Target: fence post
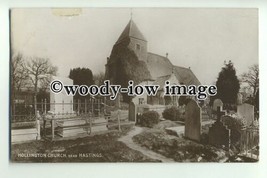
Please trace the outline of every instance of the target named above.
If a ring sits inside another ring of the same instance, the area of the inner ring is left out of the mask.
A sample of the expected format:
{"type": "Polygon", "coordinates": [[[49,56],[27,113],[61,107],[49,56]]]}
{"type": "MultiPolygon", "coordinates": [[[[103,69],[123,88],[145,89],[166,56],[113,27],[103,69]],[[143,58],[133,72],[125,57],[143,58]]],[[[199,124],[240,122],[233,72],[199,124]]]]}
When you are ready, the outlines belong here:
{"type": "Polygon", "coordinates": [[[92,118],[94,115],[94,102],[93,104],[94,101],[92,97],[91,101],[92,107],[92,118]]]}
{"type": "Polygon", "coordinates": [[[100,117],[100,99],[97,100],[98,106],[98,117],[100,117]]]}
{"type": "Polygon", "coordinates": [[[104,95],[104,102],[103,100],[104,105],[103,107],[103,111],[104,117],[107,113],[106,106],[106,97],[104,95]]]}
{"type": "MultiPolygon", "coordinates": [[[[46,104],[46,99],[44,99],[44,114],[46,114],[47,110],[46,106],[47,102],[46,104]]],[[[51,109],[50,108],[50,110],[51,110],[51,109]]]]}
{"type": "Polygon", "coordinates": [[[41,108],[42,114],[44,112],[43,108],[45,108],[43,106],[44,102],[43,104],[43,99],[41,99],[41,108]]]}
{"type": "Polygon", "coordinates": [[[117,115],[118,123],[118,128],[119,132],[121,132],[121,128],[120,119],[120,108],[118,111],[118,117],[117,115]]]}
{"type": "Polygon", "coordinates": [[[41,117],[39,111],[37,111],[36,120],[37,134],[37,135],[36,139],[39,140],[41,139],[40,128],[40,119],[41,117]]]}
{"type": "Polygon", "coordinates": [[[62,114],[64,114],[64,100],[62,100],[62,114]]]}
{"type": "Polygon", "coordinates": [[[78,105],[77,103],[78,107],[78,115],[80,115],[80,99],[78,99],[78,105]]]}
{"type": "Polygon", "coordinates": [[[56,107],[55,104],[55,99],[52,104],[52,101],[50,101],[51,105],[50,106],[50,110],[54,112],[54,114],[56,110],[55,107],[56,107]],[[52,105],[53,111],[51,108],[52,105]]]}
{"type": "Polygon", "coordinates": [[[88,134],[91,134],[92,130],[92,114],[90,118],[89,116],[89,123],[90,133],[88,134]]]}
{"type": "MultiPolygon", "coordinates": [[[[12,117],[12,121],[15,121],[16,117],[16,109],[15,111],[16,104],[15,100],[16,100],[14,97],[13,104],[13,110],[12,117]]],[[[26,101],[25,99],[24,102],[26,101]]],[[[26,110],[26,107],[25,108],[26,110]]]]}
{"type": "Polygon", "coordinates": [[[87,114],[87,100],[85,98],[85,104],[84,111],[85,109],[85,114],[87,114]]]}
{"type": "Polygon", "coordinates": [[[71,110],[73,114],[73,101],[71,99],[70,104],[70,112],[71,110]]]}
{"type": "Polygon", "coordinates": [[[54,130],[55,122],[54,118],[55,120],[54,114],[52,117],[51,124],[52,138],[53,141],[55,135],[54,134],[54,130]]]}

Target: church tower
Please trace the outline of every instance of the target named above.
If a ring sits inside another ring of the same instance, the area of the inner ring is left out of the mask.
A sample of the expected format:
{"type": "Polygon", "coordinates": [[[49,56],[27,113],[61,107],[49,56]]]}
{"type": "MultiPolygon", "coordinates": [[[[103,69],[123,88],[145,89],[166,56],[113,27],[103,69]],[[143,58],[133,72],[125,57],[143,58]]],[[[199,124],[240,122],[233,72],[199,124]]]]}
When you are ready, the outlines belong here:
{"type": "Polygon", "coordinates": [[[124,76],[118,76],[120,75],[118,71],[122,69],[118,66],[121,64],[120,60],[126,61],[131,59],[129,58],[133,58],[133,55],[136,56],[137,60],[140,61],[146,62],[147,58],[147,41],[136,25],[132,19],[130,19],[130,20],[124,29],[116,42],[113,46],[112,51],[110,57],[107,58],[107,63],[105,67],[106,67],[105,78],[110,80],[112,83],[119,80],[124,76]],[[132,52],[134,53],[130,54],[132,52]]]}
{"type": "Polygon", "coordinates": [[[139,60],[146,61],[147,55],[147,41],[136,25],[132,19],[130,19],[129,23],[128,23],[123,31],[119,37],[113,48],[116,48],[122,46],[120,45],[125,45],[130,49],[134,51],[137,56],[139,60]]]}

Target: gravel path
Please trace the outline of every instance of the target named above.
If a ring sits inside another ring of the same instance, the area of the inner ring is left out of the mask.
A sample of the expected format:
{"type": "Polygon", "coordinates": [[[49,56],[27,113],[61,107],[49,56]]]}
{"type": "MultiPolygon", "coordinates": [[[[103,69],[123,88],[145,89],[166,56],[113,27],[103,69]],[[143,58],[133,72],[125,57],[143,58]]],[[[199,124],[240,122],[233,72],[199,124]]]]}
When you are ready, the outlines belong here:
{"type": "Polygon", "coordinates": [[[124,143],[130,148],[134,150],[138,151],[152,159],[160,160],[162,162],[174,162],[174,160],[166,157],[162,155],[152,151],[144,147],[142,147],[137,144],[133,142],[132,138],[136,135],[142,132],[144,130],[140,127],[134,127],[134,129],[132,130],[126,135],[118,139],[118,141],[120,141],[124,143]]]}

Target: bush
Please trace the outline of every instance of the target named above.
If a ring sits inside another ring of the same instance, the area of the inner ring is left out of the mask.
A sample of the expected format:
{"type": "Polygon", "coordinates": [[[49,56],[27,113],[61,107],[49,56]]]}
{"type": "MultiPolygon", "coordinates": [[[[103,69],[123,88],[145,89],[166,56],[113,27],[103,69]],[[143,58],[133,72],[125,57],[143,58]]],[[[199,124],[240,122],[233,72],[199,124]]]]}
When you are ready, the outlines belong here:
{"type": "Polygon", "coordinates": [[[162,114],[165,119],[173,121],[184,121],[184,113],[177,107],[174,106],[170,108],[166,108],[163,112],[162,114]]]}
{"type": "Polygon", "coordinates": [[[222,121],[227,128],[231,130],[230,136],[231,141],[231,145],[235,147],[239,147],[238,146],[240,143],[239,142],[241,138],[241,129],[245,126],[245,122],[244,119],[239,118],[235,118],[229,117],[225,116],[227,117],[223,117],[222,121]]]}
{"type": "Polygon", "coordinates": [[[144,113],[143,113],[142,117],[141,115],[140,125],[146,127],[150,127],[151,129],[154,125],[158,124],[159,120],[159,114],[155,111],[148,111],[144,113]]]}

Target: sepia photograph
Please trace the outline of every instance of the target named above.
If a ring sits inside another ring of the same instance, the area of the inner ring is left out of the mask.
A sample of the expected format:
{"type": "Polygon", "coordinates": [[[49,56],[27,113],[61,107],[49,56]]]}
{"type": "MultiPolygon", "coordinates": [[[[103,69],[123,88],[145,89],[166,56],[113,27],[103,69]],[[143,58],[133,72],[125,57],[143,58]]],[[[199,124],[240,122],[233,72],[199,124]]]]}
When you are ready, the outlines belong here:
{"type": "Polygon", "coordinates": [[[258,163],[260,159],[259,108],[259,22],[258,8],[102,8],[11,8],[9,12],[10,19],[10,81],[9,96],[10,163],[75,163],[84,162],[88,163],[105,162],[114,163],[121,162],[142,163],[202,163],[206,162],[217,163],[258,163]]]}

